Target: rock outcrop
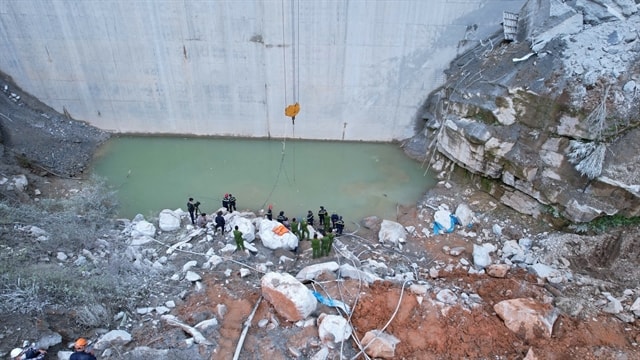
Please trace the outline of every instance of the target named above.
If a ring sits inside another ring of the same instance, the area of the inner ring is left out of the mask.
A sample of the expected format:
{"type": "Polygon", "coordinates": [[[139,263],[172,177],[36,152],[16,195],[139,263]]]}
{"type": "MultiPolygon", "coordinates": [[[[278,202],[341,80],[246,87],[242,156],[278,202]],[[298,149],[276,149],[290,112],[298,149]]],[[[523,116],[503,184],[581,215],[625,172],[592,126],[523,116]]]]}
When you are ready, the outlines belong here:
{"type": "Polygon", "coordinates": [[[640,56],[640,15],[637,5],[630,1],[589,1],[565,2],[547,0],[527,2],[519,15],[517,41],[507,43],[501,33],[452,61],[447,83],[427,99],[422,117],[425,122],[424,132],[405,143],[407,154],[429,161],[436,171],[443,171],[448,161],[489,179],[482,184],[503,203],[523,213],[537,217],[544,212],[556,213],[573,222],[587,222],[604,215],[637,216],[640,212],[639,158],[634,156],[640,149],[640,120],[637,115],[640,108],[640,68],[638,60],[640,56]]]}

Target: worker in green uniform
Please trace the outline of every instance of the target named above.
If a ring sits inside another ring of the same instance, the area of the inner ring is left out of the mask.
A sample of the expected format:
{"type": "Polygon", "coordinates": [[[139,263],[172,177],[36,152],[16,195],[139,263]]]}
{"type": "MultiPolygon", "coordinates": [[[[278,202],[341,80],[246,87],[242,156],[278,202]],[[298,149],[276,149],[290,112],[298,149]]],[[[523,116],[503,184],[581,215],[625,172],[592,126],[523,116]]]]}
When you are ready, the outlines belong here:
{"type": "Polygon", "coordinates": [[[323,236],[321,240],[321,247],[320,254],[321,256],[325,256],[328,255],[328,249],[329,239],[328,234],[324,236],[323,236]]]}
{"type": "Polygon", "coordinates": [[[300,224],[300,240],[308,240],[310,236],[308,226],[307,220],[303,219],[300,224]]]}
{"type": "Polygon", "coordinates": [[[317,233],[315,233],[312,240],[311,239],[311,244],[313,256],[314,260],[315,258],[319,258],[321,255],[321,246],[320,239],[318,239],[318,237],[317,233]]]}
{"type": "Polygon", "coordinates": [[[294,217],[291,222],[290,224],[290,228],[291,232],[295,235],[300,239],[299,223],[298,222],[296,218],[294,217]]]}
{"type": "Polygon", "coordinates": [[[239,229],[237,225],[236,225],[233,232],[234,237],[236,244],[236,251],[242,250],[243,252],[245,249],[243,237],[243,234],[239,229]]]}
{"type": "Polygon", "coordinates": [[[328,241],[326,251],[326,255],[329,255],[332,249],[332,247],[335,235],[332,232],[327,235],[328,237],[328,241]]]}
{"type": "Polygon", "coordinates": [[[323,225],[324,226],[324,230],[325,234],[331,233],[332,231],[332,225],[329,219],[325,219],[323,225]]]}

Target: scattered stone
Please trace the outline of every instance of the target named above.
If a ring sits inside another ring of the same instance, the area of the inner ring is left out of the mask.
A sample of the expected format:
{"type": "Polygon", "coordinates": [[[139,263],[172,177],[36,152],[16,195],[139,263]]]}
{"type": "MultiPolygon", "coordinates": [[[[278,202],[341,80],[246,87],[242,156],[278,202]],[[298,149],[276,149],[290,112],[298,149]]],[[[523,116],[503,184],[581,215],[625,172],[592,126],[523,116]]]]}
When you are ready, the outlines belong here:
{"type": "Polygon", "coordinates": [[[542,334],[546,339],[551,337],[553,326],[558,316],[558,311],[550,305],[540,303],[532,299],[526,298],[520,298],[516,299],[511,299],[502,301],[494,305],[494,309],[498,315],[509,329],[523,338],[530,341],[537,339],[542,334]]]}
{"type": "Polygon", "coordinates": [[[194,282],[199,281],[202,279],[201,276],[196,273],[192,271],[187,271],[185,278],[187,281],[194,282]]]}
{"type": "Polygon", "coordinates": [[[296,279],[301,280],[299,281],[311,280],[315,279],[317,276],[325,272],[333,273],[339,269],[339,265],[336,262],[332,261],[330,262],[320,263],[307,266],[300,270],[296,276],[296,279]]]}
{"type": "Polygon", "coordinates": [[[400,341],[399,339],[392,335],[379,330],[369,330],[361,340],[362,345],[366,348],[366,353],[373,358],[395,358],[395,347],[400,341]]]}
{"type": "Polygon", "coordinates": [[[466,248],[464,247],[455,247],[450,249],[449,254],[456,257],[461,255],[466,252],[466,248]]]}
{"type": "Polygon", "coordinates": [[[436,299],[441,302],[448,305],[452,305],[456,304],[458,298],[456,294],[452,291],[449,289],[443,289],[438,292],[436,296],[436,299]]]}
{"type": "Polygon", "coordinates": [[[612,314],[619,314],[624,310],[621,301],[619,300],[607,293],[603,293],[609,301],[609,303],[601,310],[604,312],[612,314]]]}
{"type": "Polygon", "coordinates": [[[504,278],[509,270],[510,266],[506,264],[490,264],[486,269],[486,273],[490,276],[497,278],[504,278]]]}
{"type": "Polygon", "coordinates": [[[351,335],[352,329],[347,320],[341,316],[335,315],[323,314],[318,317],[318,331],[321,341],[326,344],[329,343],[338,343],[347,340],[351,335]]]}
{"type": "Polygon", "coordinates": [[[99,338],[94,345],[93,344],[94,349],[102,350],[112,346],[116,344],[121,345],[127,344],[132,340],[132,336],[127,331],[121,330],[111,330],[99,338]]]}
{"type": "Polygon", "coordinates": [[[349,264],[344,264],[340,266],[339,271],[340,276],[346,278],[350,278],[358,280],[362,280],[368,284],[371,284],[376,281],[382,280],[381,278],[374,274],[369,273],[365,271],[359,269],[349,264]]]}
{"type": "Polygon", "coordinates": [[[491,258],[490,253],[496,250],[496,248],[493,244],[486,243],[482,245],[473,244],[473,256],[474,266],[478,269],[483,269],[487,266],[492,262],[491,258]]]}

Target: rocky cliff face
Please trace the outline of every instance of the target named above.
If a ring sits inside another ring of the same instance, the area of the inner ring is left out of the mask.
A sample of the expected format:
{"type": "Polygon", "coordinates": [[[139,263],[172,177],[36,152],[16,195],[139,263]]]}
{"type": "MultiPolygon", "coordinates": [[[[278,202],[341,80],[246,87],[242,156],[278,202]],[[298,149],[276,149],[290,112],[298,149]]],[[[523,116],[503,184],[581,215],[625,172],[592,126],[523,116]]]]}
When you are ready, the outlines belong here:
{"type": "Polygon", "coordinates": [[[474,173],[492,179],[490,191],[504,203],[523,213],[538,216],[544,211],[553,211],[574,222],[586,222],[603,215],[637,216],[640,212],[640,156],[640,119],[638,115],[640,107],[640,5],[628,0],[582,0],[576,1],[540,0],[527,2],[519,14],[517,41],[505,42],[503,34],[497,34],[455,60],[449,70],[447,83],[429,96],[423,111],[424,130],[406,143],[405,150],[411,155],[428,161],[437,172],[452,162],[474,173]]]}

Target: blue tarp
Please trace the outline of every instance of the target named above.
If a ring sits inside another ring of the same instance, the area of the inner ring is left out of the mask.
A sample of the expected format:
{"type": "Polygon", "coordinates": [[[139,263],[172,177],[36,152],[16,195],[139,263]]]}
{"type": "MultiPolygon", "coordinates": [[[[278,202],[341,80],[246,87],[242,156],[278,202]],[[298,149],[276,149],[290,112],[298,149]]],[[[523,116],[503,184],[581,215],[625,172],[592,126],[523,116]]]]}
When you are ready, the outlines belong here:
{"type": "Polygon", "coordinates": [[[437,235],[441,233],[449,233],[453,231],[455,227],[455,225],[459,223],[458,219],[452,214],[449,215],[451,222],[451,226],[447,229],[445,229],[443,225],[437,222],[434,222],[433,228],[433,232],[436,236],[437,235]]]}
{"type": "Polygon", "coordinates": [[[350,314],[350,311],[349,306],[344,303],[340,301],[329,298],[326,298],[321,294],[315,291],[312,291],[313,294],[319,302],[325,305],[332,307],[336,307],[340,309],[347,314],[350,314]]]}

